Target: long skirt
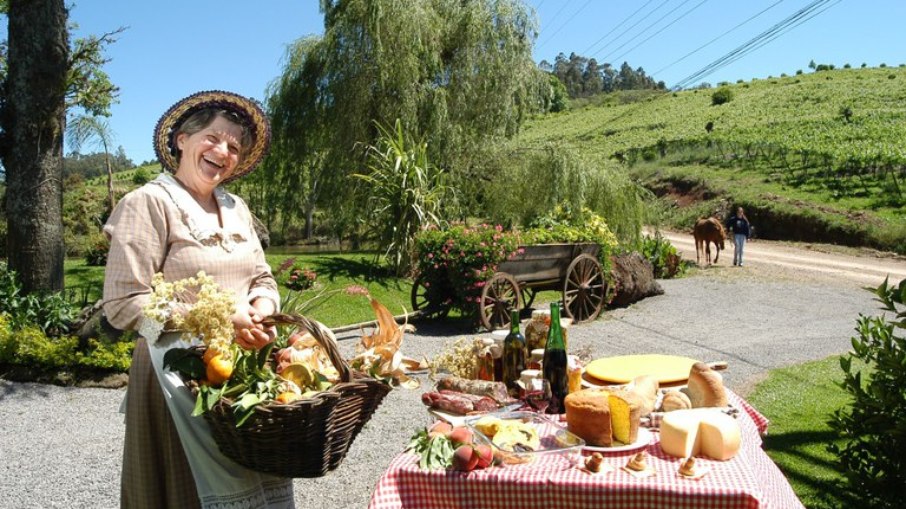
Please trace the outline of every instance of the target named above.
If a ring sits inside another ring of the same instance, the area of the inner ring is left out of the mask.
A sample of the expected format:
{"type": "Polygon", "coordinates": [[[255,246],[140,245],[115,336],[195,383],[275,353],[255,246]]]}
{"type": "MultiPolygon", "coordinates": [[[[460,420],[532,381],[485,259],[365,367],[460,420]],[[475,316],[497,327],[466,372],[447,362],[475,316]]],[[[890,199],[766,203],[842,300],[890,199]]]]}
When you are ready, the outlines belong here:
{"type": "Polygon", "coordinates": [[[163,350],[159,344],[175,338],[164,335],[158,341],[153,356],[145,339],[139,339],[136,343],[125,404],[126,430],[121,487],[121,508],[195,508],[214,509],[230,507],[259,508],[293,508],[292,480],[259,474],[240,466],[219,452],[203,418],[190,416],[195,400],[175,374],[162,372],[160,365],[163,350]]]}

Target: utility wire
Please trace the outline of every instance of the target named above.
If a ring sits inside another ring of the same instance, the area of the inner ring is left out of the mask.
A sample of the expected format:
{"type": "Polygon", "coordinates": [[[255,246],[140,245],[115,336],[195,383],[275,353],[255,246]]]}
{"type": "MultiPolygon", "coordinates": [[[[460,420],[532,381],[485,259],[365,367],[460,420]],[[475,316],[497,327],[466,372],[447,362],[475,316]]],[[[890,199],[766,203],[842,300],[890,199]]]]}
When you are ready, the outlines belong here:
{"type": "Polygon", "coordinates": [[[743,26],[784,1],[786,0],[778,0],[778,1],[752,16],[699,47],[686,54],[680,58],[672,62],[666,66],[653,73],[657,75],[689,57],[727,35],[743,26]]]}
{"type": "Polygon", "coordinates": [[[642,10],[648,5],[655,0],[649,0],[635,11],[627,17],[623,19],[620,23],[608,32],[603,36],[597,40],[584,50],[582,54],[588,54],[590,50],[605,39],[611,34],[618,29],[636,14],[642,10]]]}
{"type": "MultiPolygon", "coordinates": [[[[563,11],[569,4],[572,0],[566,0],[562,5],[560,9],[556,12],[549,22],[552,26],[554,24],[553,23],[559,16],[563,11]]],[[[544,30],[543,29],[539,31],[539,35],[540,37],[540,32],[544,30]]]]}
{"type": "Polygon", "coordinates": [[[768,29],[687,77],[677,83],[676,88],[682,88],[712,73],[765,44],[812,18],[817,10],[826,6],[830,0],[815,0],[809,4],[768,29]]]}
{"type": "Polygon", "coordinates": [[[607,61],[610,55],[611,55],[648,31],[651,28],[659,23],[668,16],[677,10],[690,1],[691,0],[683,0],[682,2],[652,23],[643,29],[637,34],[622,44],[600,59],[602,61],[607,61]]]}
{"type": "Polygon", "coordinates": [[[559,28],[542,42],[538,46],[539,49],[555,37],[562,29],[566,27],[569,22],[571,21],[583,10],[592,2],[592,0],[588,0],[569,18],[561,24],[559,28]]]}
{"type": "Polygon", "coordinates": [[[594,53],[600,53],[611,44],[622,37],[626,33],[634,28],[644,21],[655,12],[665,5],[669,0],[663,0],[662,2],[644,16],[629,27],[624,30],[608,43],[593,52],[594,53]]]}
{"type": "Polygon", "coordinates": [[[736,56],[727,62],[726,66],[736,61],[748,54],[757,50],[771,42],[782,35],[796,28],[800,25],[819,15],[843,0],[836,0],[817,12],[812,13],[806,17],[798,21],[793,25],[787,28],[782,32],[776,34],[765,40],[760,42],[755,46],[749,49],[743,54],[736,56]]]}
{"type": "Polygon", "coordinates": [[[613,59],[613,61],[620,61],[622,57],[628,54],[643,44],[659,34],[674,24],[682,19],[709,0],[701,0],[700,2],[684,13],[651,35],[634,46],[613,59]]]}

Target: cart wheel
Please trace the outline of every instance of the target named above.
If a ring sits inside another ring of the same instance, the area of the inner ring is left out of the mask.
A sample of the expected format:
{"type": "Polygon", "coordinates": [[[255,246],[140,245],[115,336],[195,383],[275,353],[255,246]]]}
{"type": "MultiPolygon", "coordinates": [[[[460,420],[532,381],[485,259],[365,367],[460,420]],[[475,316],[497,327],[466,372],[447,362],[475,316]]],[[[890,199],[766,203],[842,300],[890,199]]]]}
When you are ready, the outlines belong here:
{"type": "Polygon", "coordinates": [[[486,329],[491,330],[506,328],[510,326],[510,310],[515,309],[520,309],[520,290],[518,284],[512,276],[506,273],[498,272],[493,275],[483,288],[479,305],[480,319],[482,324],[486,329]]]}
{"type": "Polygon", "coordinates": [[[525,309],[529,308],[533,303],[537,294],[537,290],[524,285],[520,287],[521,292],[522,308],[525,309]]]}
{"type": "Polygon", "coordinates": [[[598,317],[604,306],[607,287],[607,283],[604,276],[602,266],[596,258],[587,254],[581,254],[573,260],[569,266],[563,289],[563,301],[565,314],[573,320],[575,324],[593,320],[598,317]]]}
{"type": "Polygon", "coordinates": [[[443,288],[434,288],[427,286],[423,278],[420,274],[414,281],[411,292],[411,302],[413,311],[420,311],[422,317],[429,319],[441,319],[446,317],[450,310],[450,305],[444,302],[447,297],[443,288]]]}

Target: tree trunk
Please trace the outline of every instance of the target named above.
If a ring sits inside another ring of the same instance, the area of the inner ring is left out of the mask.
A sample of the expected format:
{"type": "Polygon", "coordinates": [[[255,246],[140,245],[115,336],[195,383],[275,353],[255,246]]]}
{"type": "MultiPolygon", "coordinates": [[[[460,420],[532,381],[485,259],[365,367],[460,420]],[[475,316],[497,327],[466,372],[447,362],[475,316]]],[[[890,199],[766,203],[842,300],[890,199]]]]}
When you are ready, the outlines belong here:
{"type": "Polygon", "coordinates": [[[106,142],[104,143],[105,161],[107,176],[108,207],[107,213],[109,217],[113,210],[115,205],[113,183],[113,172],[109,154],[106,142]]]}
{"type": "Polygon", "coordinates": [[[17,272],[25,292],[62,290],[64,255],[62,212],[62,177],[63,133],[65,125],[65,94],[69,52],[67,21],[68,13],[62,0],[13,0],[9,2],[8,24],[8,73],[6,83],[6,103],[2,118],[4,135],[2,155],[7,179],[8,267],[17,272]]]}

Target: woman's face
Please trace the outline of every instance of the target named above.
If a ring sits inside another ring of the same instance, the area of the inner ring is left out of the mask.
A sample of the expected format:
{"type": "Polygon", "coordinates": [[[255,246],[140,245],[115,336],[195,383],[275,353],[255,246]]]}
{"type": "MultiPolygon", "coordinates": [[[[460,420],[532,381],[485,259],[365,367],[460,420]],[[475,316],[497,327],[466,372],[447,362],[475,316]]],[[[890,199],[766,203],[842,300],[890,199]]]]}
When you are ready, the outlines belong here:
{"type": "Polygon", "coordinates": [[[242,130],[240,126],[217,114],[208,126],[193,134],[181,133],[177,136],[177,146],[181,152],[180,162],[176,174],[185,185],[202,190],[211,190],[232,174],[240,160],[242,130]]]}

